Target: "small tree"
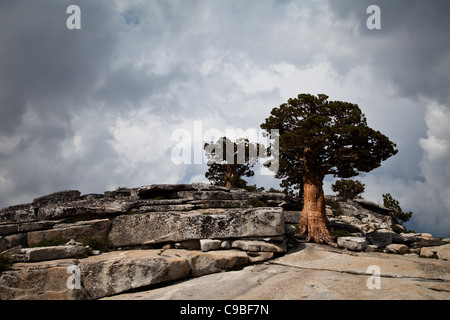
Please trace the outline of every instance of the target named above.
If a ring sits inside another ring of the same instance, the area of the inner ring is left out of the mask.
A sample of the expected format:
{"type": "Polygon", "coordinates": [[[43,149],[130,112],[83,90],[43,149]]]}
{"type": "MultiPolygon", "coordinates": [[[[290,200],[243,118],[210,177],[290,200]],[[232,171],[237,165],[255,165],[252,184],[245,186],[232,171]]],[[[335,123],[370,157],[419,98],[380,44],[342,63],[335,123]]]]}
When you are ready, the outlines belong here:
{"type": "Polygon", "coordinates": [[[337,192],[339,197],[340,197],[347,200],[351,200],[355,198],[359,195],[363,193],[365,189],[365,185],[358,180],[340,179],[335,182],[331,187],[333,192],[337,192]]]}
{"type": "Polygon", "coordinates": [[[383,203],[385,207],[390,209],[392,210],[392,214],[390,214],[402,224],[410,220],[411,216],[412,216],[413,212],[403,212],[403,211],[399,205],[399,201],[398,201],[391,196],[390,193],[388,193],[382,195],[383,199],[383,203]]]}
{"type": "Polygon", "coordinates": [[[366,118],[356,104],[338,101],[328,101],[328,96],[321,94],[317,96],[306,94],[301,94],[296,98],[292,99],[276,108],[272,109],[270,116],[260,127],[268,132],[272,129],[278,129],[279,137],[279,170],[287,166],[279,175],[285,177],[296,175],[291,181],[303,181],[304,199],[304,204],[299,224],[299,232],[310,241],[321,243],[328,243],[333,242],[326,225],[325,206],[324,195],[322,186],[324,177],[329,174],[342,178],[349,178],[357,175],[361,172],[368,172],[380,166],[381,162],[396,154],[396,145],[385,136],[367,126],[366,118]]]}
{"type": "Polygon", "coordinates": [[[241,177],[250,177],[254,175],[254,171],[250,169],[258,162],[258,157],[262,155],[263,146],[257,143],[251,143],[248,139],[240,138],[233,142],[226,137],[222,137],[215,142],[207,143],[204,146],[205,153],[209,160],[207,164],[209,168],[205,175],[213,184],[227,187],[228,188],[247,188],[247,182],[241,177]]]}

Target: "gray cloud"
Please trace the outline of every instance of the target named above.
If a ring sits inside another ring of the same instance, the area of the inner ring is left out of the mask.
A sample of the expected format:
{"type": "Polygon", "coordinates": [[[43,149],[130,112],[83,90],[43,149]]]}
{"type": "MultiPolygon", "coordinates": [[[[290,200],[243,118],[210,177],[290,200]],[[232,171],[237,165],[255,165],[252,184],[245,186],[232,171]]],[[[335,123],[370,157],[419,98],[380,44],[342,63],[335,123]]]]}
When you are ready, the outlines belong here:
{"type": "Polygon", "coordinates": [[[360,43],[354,43],[371,61],[376,68],[377,76],[380,80],[392,82],[402,96],[418,99],[422,96],[434,99],[441,103],[448,105],[450,101],[450,94],[447,87],[450,82],[450,75],[448,71],[450,67],[450,36],[445,30],[450,30],[450,21],[444,17],[443,13],[450,11],[450,2],[443,0],[437,0],[432,2],[400,0],[396,1],[382,0],[372,1],[345,0],[329,2],[338,19],[354,19],[358,32],[360,43]],[[381,12],[381,30],[369,30],[366,26],[366,20],[369,16],[366,12],[367,7],[372,4],[379,5],[381,12]]]}
{"type": "MultiPolygon", "coordinates": [[[[154,183],[190,182],[201,178],[204,165],[175,165],[170,161],[171,133],[178,128],[192,129],[193,121],[203,121],[203,129],[258,128],[273,108],[302,92],[329,94],[331,99],[358,103],[368,118],[370,125],[388,135],[399,147],[399,154],[365,177],[368,185],[367,197],[375,201],[385,192],[387,181],[399,191],[399,201],[419,210],[417,217],[427,217],[421,203],[442,198],[423,193],[424,200],[418,197],[419,191],[436,184],[433,189],[447,190],[448,183],[435,177],[442,162],[430,161],[434,136],[445,142],[449,137],[431,129],[430,115],[436,102],[443,108],[449,107],[449,22],[446,17],[449,7],[446,1],[310,1],[132,1],[24,1],[2,1],[0,5],[0,185],[0,206],[13,205],[53,191],[74,188],[84,192],[99,192],[121,185],[133,186],[154,183]],[[368,4],[379,4],[382,15],[382,30],[368,30],[365,26],[368,4]],[[66,8],[71,3],[81,7],[81,30],[71,31],[66,28],[66,8]]],[[[271,177],[257,175],[253,181],[269,187],[280,183],[271,177]]],[[[435,206],[434,220],[449,214],[447,206],[435,206]]],[[[421,218],[414,223],[434,230],[443,230],[421,218]]]]}

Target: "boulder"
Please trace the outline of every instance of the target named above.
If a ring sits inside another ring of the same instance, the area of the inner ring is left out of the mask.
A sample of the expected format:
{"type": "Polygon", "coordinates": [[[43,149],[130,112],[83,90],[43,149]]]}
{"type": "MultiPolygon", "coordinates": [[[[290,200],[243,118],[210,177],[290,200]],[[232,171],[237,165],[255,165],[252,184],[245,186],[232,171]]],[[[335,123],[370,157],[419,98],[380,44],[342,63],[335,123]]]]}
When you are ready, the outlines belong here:
{"type": "Polygon", "coordinates": [[[86,246],[72,245],[64,245],[62,246],[50,246],[46,247],[26,248],[22,248],[18,255],[13,255],[13,259],[21,261],[25,261],[32,262],[52,260],[72,258],[75,257],[84,257],[88,255],[89,250],[86,246]]]}
{"type": "Polygon", "coordinates": [[[77,300],[92,299],[83,287],[75,290],[68,288],[67,283],[72,274],[68,272],[74,264],[72,259],[50,261],[18,263],[14,264],[13,269],[4,272],[0,274],[0,300],[77,300]]]}
{"type": "Polygon", "coordinates": [[[137,196],[141,199],[149,199],[162,198],[169,199],[178,198],[177,192],[182,191],[194,191],[195,189],[194,185],[184,184],[160,184],[158,185],[152,185],[144,186],[137,188],[136,192],[137,196]]]}
{"type": "Polygon", "coordinates": [[[80,242],[84,242],[88,239],[102,239],[106,237],[111,224],[108,219],[98,219],[96,220],[84,221],[68,224],[62,224],[56,225],[53,229],[28,232],[27,237],[28,246],[34,246],[40,242],[45,240],[49,241],[53,240],[62,239],[68,240],[73,239],[80,242]]]}
{"type": "Polygon", "coordinates": [[[222,241],[222,242],[220,246],[221,249],[227,250],[231,248],[232,242],[231,240],[226,240],[222,241]]]}
{"type": "Polygon", "coordinates": [[[7,247],[10,248],[20,245],[24,246],[24,247],[28,246],[27,243],[27,234],[25,233],[18,233],[13,235],[5,236],[4,238],[6,241],[7,247]]]}
{"type": "Polygon", "coordinates": [[[201,252],[202,251],[204,252],[212,250],[216,250],[220,248],[222,243],[222,240],[202,239],[200,241],[201,252]]]}
{"type": "Polygon", "coordinates": [[[420,256],[428,258],[438,258],[442,260],[450,260],[450,244],[446,244],[446,245],[439,246],[423,247],[420,249],[420,256]]]}
{"type": "Polygon", "coordinates": [[[251,209],[237,209],[231,210],[226,214],[219,214],[211,215],[192,212],[188,213],[170,212],[154,212],[150,213],[118,216],[113,221],[109,236],[110,244],[117,247],[120,246],[149,244],[165,242],[179,242],[192,239],[206,239],[210,238],[221,239],[232,238],[253,237],[276,236],[284,234],[284,217],[282,208],[255,208],[251,209]]]}
{"type": "Polygon", "coordinates": [[[420,247],[439,246],[444,245],[447,243],[443,241],[438,239],[434,239],[422,238],[420,240],[416,241],[411,244],[411,247],[416,248],[420,247]]]}
{"type": "Polygon", "coordinates": [[[199,276],[235,268],[247,264],[249,260],[245,252],[235,250],[202,252],[185,250],[171,249],[167,250],[137,250],[109,252],[79,260],[79,264],[75,265],[72,259],[38,262],[16,263],[12,270],[3,272],[0,276],[0,299],[97,299],[133,289],[154,284],[186,278],[190,276],[199,276]],[[68,285],[74,267],[79,271],[78,287],[72,287],[68,285]]]}
{"type": "Polygon", "coordinates": [[[437,252],[437,255],[439,259],[444,260],[450,260],[450,244],[445,245],[441,246],[440,246],[437,252]]]}
{"type": "Polygon", "coordinates": [[[181,198],[187,199],[190,200],[235,200],[230,192],[218,191],[181,191],[176,194],[181,198]]]}
{"type": "Polygon", "coordinates": [[[420,234],[416,233],[399,233],[401,234],[396,234],[393,239],[394,242],[397,243],[405,244],[409,245],[413,242],[420,240],[421,238],[420,234]]]}
{"type": "MultiPolygon", "coordinates": [[[[202,183],[192,183],[191,186],[192,188],[197,190],[198,191],[221,191],[228,192],[232,190],[223,186],[219,186],[210,184],[202,183]]],[[[237,190],[241,190],[243,189],[239,189],[237,190]]]]}
{"type": "Polygon", "coordinates": [[[286,247],[284,243],[283,244],[279,244],[269,243],[264,241],[246,240],[235,240],[232,244],[232,248],[233,248],[245,251],[258,252],[270,252],[281,253],[286,252],[286,247]]]}
{"type": "Polygon", "coordinates": [[[420,256],[422,257],[429,258],[433,258],[437,257],[436,252],[437,254],[437,247],[422,247],[420,250],[420,256]]]}
{"type": "Polygon", "coordinates": [[[420,236],[421,234],[421,238],[426,239],[431,239],[433,237],[432,234],[428,233],[421,233],[420,236]]]}
{"type": "MultiPolygon", "coordinates": [[[[249,260],[248,256],[245,252],[234,250],[228,250],[224,251],[211,251],[207,252],[193,251],[187,251],[174,253],[187,258],[190,270],[190,275],[194,277],[202,276],[202,275],[214,273],[232,269],[247,264],[249,260]]],[[[168,250],[168,253],[164,252],[163,256],[172,254],[172,250],[168,250]]]]}
{"type": "Polygon", "coordinates": [[[388,245],[394,242],[393,241],[393,240],[396,235],[396,233],[387,229],[380,229],[375,231],[368,234],[367,233],[367,237],[371,244],[376,245],[380,248],[386,247],[388,245]]]}
{"type": "Polygon", "coordinates": [[[57,192],[45,196],[39,197],[34,199],[32,203],[33,207],[40,207],[40,206],[52,203],[61,203],[65,202],[79,198],[81,194],[80,191],[76,190],[65,190],[57,192]]]}
{"type": "Polygon", "coordinates": [[[165,254],[163,257],[159,250],[132,250],[106,253],[86,259],[80,260],[81,278],[82,282],[85,289],[89,294],[91,298],[96,299],[132,289],[162,282],[186,278],[189,273],[189,265],[187,259],[174,255],[165,254]]]}
{"type": "Polygon", "coordinates": [[[119,187],[112,191],[105,191],[104,194],[106,197],[117,198],[129,197],[133,197],[137,196],[135,191],[136,190],[125,187],[119,187]]]}
{"type": "Polygon", "coordinates": [[[301,216],[301,211],[289,211],[285,210],[284,212],[285,218],[286,223],[297,224],[298,224],[301,216]]]}
{"type": "Polygon", "coordinates": [[[368,242],[365,237],[339,237],[337,241],[337,242],[339,246],[347,249],[353,251],[364,251],[367,247],[369,243],[368,242]]]}
{"type": "Polygon", "coordinates": [[[2,236],[15,233],[18,232],[18,225],[16,224],[3,224],[5,225],[0,225],[0,236],[2,236]]]}
{"type": "Polygon", "coordinates": [[[376,245],[371,245],[369,244],[366,249],[365,251],[368,252],[377,252],[378,250],[378,246],[376,245]]]}
{"type": "Polygon", "coordinates": [[[386,252],[390,253],[399,254],[403,254],[408,252],[408,246],[407,246],[403,244],[391,244],[387,246],[386,247],[386,252]]]}
{"type": "Polygon", "coordinates": [[[25,222],[36,221],[37,219],[32,204],[21,204],[19,205],[11,206],[6,208],[0,209],[0,224],[22,223],[25,222]]]}
{"type": "Polygon", "coordinates": [[[87,217],[96,217],[121,213],[125,213],[136,205],[136,201],[129,198],[107,198],[103,197],[99,198],[83,197],[72,201],[68,201],[61,203],[48,203],[36,209],[38,220],[52,220],[78,216],[87,217]]]}
{"type": "Polygon", "coordinates": [[[260,262],[272,259],[274,257],[274,253],[272,252],[247,252],[248,257],[250,262],[253,263],[260,262]]]}

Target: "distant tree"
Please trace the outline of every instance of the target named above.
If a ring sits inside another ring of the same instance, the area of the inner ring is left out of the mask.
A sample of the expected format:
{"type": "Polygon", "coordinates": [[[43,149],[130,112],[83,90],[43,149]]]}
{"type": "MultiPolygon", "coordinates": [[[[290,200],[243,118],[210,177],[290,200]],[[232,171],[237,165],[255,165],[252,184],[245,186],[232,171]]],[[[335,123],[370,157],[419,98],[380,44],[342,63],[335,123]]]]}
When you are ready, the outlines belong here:
{"type": "MultiPolygon", "coordinates": [[[[338,101],[328,101],[328,96],[321,94],[317,96],[306,94],[301,94],[296,98],[292,99],[276,108],[272,109],[270,116],[260,127],[268,132],[272,129],[278,129],[279,137],[279,166],[278,177],[288,178],[291,185],[300,185],[301,180],[303,184],[304,204],[299,224],[300,234],[317,243],[329,243],[333,241],[326,226],[325,206],[324,195],[322,185],[325,175],[332,174],[337,177],[344,178],[349,178],[357,175],[361,172],[368,172],[380,166],[381,162],[396,154],[396,145],[385,136],[367,126],[366,118],[356,104],[338,101]]],[[[277,159],[268,161],[265,165],[269,166],[271,162],[277,159]]]]}
{"type": "Polygon", "coordinates": [[[392,216],[396,219],[402,224],[405,222],[409,221],[413,213],[414,212],[403,212],[403,211],[400,206],[398,201],[392,197],[390,193],[388,193],[382,195],[383,199],[383,205],[387,208],[388,208],[392,210],[392,216]]]}
{"type": "Polygon", "coordinates": [[[205,175],[214,185],[224,186],[228,188],[244,188],[257,189],[257,186],[248,186],[246,181],[241,177],[250,177],[254,175],[254,171],[251,169],[257,162],[259,156],[262,156],[262,150],[263,146],[257,143],[251,143],[248,139],[240,138],[233,142],[226,137],[222,137],[215,142],[207,143],[203,146],[208,160],[207,164],[209,168],[205,175]]]}
{"type": "Polygon", "coordinates": [[[339,180],[338,180],[333,184],[331,186],[333,192],[337,192],[339,197],[346,199],[351,200],[355,198],[359,195],[363,193],[365,189],[365,185],[358,180],[341,179],[339,180]]]}

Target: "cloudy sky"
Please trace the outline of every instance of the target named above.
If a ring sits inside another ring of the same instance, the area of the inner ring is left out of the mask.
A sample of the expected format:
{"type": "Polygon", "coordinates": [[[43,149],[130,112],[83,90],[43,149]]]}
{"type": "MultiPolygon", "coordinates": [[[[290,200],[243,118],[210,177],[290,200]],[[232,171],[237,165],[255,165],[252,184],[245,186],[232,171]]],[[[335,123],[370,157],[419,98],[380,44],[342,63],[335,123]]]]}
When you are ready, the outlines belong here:
{"type": "MultiPolygon", "coordinates": [[[[181,144],[174,132],[188,132],[194,150],[212,130],[257,130],[272,109],[301,93],[327,94],[331,99],[357,103],[366,115],[369,126],[382,132],[398,145],[399,153],[370,173],[358,178],[366,184],[365,198],[382,204],[382,194],[390,192],[399,201],[404,211],[414,211],[413,218],[408,227],[438,236],[450,237],[450,35],[450,1],[360,0],[159,0],[100,0],[92,1],[0,0],[0,207],[29,202],[35,197],[66,189],[78,189],[84,194],[114,189],[118,186],[133,187],[157,183],[187,183],[204,180],[205,164],[174,164],[173,149],[181,144]],[[381,12],[381,29],[369,30],[365,24],[370,15],[366,11],[370,4],[379,5],[381,12]],[[70,16],[65,10],[72,4],[80,6],[81,30],[69,30],[65,24],[70,16]]],[[[278,187],[279,181],[258,171],[251,182],[266,187],[278,187]]],[[[327,177],[324,184],[325,192],[330,194],[334,177],[327,177]]]]}

